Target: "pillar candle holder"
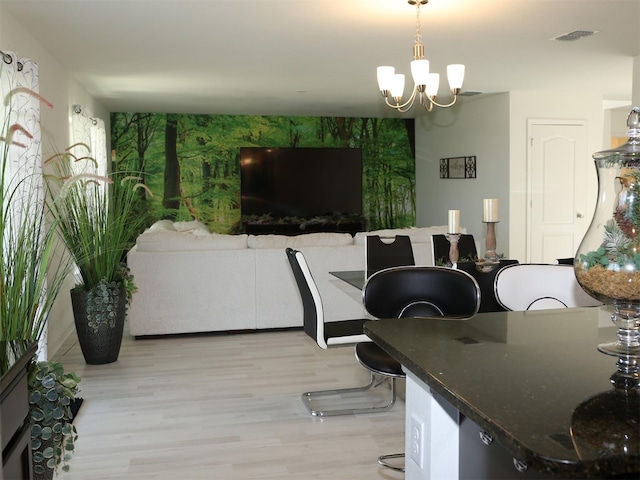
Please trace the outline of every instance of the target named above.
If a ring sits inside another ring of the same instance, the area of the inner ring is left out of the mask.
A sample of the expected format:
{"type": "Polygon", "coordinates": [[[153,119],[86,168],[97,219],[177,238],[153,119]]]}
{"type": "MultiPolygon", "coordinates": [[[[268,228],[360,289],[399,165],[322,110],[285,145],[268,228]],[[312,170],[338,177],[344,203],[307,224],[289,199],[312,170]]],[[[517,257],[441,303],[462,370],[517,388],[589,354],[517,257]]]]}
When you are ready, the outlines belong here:
{"type": "Polygon", "coordinates": [[[485,260],[494,263],[499,262],[498,256],[496,252],[496,248],[497,244],[495,230],[495,224],[498,222],[482,222],[486,224],[487,228],[486,239],[486,243],[485,260]]]}
{"type": "Polygon", "coordinates": [[[450,243],[449,259],[454,269],[459,259],[459,251],[458,244],[461,234],[459,233],[447,233],[446,236],[450,243]]]}
{"type": "Polygon", "coordinates": [[[495,224],[498,222],[484,222],[487,226],[486,240],[485,247],[485,256],[477,261],[476,262],[476,266],[477,270],[485,273],[493,271],[499,264],[499,258],[496,252],[496,243],[495,224]]]}

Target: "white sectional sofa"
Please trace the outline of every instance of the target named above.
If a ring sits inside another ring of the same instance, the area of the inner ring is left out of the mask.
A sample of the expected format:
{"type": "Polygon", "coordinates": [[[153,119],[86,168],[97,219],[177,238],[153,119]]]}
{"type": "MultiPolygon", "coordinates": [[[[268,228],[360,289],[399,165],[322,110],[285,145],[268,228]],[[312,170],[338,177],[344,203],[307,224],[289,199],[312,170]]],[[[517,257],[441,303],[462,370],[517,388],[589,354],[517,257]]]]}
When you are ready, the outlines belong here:
{"type": "Polygon", "coordinates": [[[128,254],[128,264],[138,287],[129,310],[130,332],[135,336],[296,327],[302,326],[302,307],[299,295],[285,252],[285,247],[292,247],[304,253],[322,296],[326,321],[366,316],[360,300],[360,291],[333,276],[328,272],[344,270],[363,270],[365,257],[364,245],[366,234],[392,235],[405,234],[411,237],[416,265],[433,265],[431,235],[446,232],[447,226],[362,232],[353,237],[347,233],[311,233],[294,236],[274,235],[226,235],[212,234],[199,222],[171,222],[164,220],[158,222],[138,237],[135,247],[128,254]]]}

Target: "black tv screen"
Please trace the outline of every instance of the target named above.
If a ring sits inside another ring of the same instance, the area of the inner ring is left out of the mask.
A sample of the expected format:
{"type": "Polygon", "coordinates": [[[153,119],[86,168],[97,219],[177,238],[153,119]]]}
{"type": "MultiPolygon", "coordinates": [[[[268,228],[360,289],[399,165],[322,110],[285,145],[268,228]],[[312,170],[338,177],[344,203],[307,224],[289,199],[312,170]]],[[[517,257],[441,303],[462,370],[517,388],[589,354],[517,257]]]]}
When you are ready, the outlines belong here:
{"type": "Polygon", "coordinates": [[[280,148],[242,147],[240,151],[241,163],[241,212],[242,216],[255,215],[270,215],[275,218],[292,217],[309,218],[334,214],[353,215],[362,215],[362,153],[360,148],[280,148]]]}

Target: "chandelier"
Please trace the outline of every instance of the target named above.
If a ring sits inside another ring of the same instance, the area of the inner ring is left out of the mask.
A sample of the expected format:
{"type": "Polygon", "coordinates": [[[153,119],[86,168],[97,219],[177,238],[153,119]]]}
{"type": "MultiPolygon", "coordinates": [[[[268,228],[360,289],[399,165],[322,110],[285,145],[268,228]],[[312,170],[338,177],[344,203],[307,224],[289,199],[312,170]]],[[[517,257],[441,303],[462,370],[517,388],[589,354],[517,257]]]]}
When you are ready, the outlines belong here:
{"type": "Polygon", "coordinates": [[[402,97],[404,92],[405,74],[395,74],[395,68],[391,66],[377,66],[377,73],[378,85],[387,105],[403,113],[411,109],[417,97],[420,103],[428,112],[432,111],[434,106],[445,108],[454,105],[460,92],[464,78],[465,66],[461,64],[451,64],[447,66],[447,75],[450,88],[453,98],[449,104],[441,104],[435,100],[438,92],[440,79],[438,73],[430,73],[428,60],[424,58],[424,47],[420,30],[420,6],[427,4],[429,0],[408,0],[409,5],[416,5],[416,31],[413,49],[413,61],[411,61],[411,71],[414,82],[414,86],[411,96],[406,102],[402,104],[402,97]]]}

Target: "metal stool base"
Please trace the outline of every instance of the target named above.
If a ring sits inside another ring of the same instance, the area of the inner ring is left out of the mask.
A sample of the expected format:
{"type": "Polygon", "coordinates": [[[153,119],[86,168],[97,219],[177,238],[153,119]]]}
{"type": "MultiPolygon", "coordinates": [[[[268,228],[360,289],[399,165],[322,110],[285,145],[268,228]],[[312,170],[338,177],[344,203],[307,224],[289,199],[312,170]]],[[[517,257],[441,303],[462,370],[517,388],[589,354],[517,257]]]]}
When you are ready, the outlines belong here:
{"type": "Polygon", "coordinates": [[[372,371],[370,382],[366,385],[359,387],[307,392],[303,393],[301,397],[304,405],[312,416],[317,417],[322,417],[357,414],[377,413],[389,410],[395,403],[396,397],[395,378],[391,378],[390,398],[386,404],[382,406],[365,406],[350,408],[331,410],[318,410],[312,406],[312,400],[322,397],[341,395],[352,393],[364,392],[385,383],[390,378],[384,378],[378,382],[375,375],[372,371]]]}
{"type": "Polygon", "coordinates": [[[398,453],[396,454],[389,454],[378,457],[378,464],[385,467],[396,471],[405,472],[404,463],[402,467],[397,466],[392,464],[387,461],[390,459],[405,458],[405,453],[398,453]]]}

